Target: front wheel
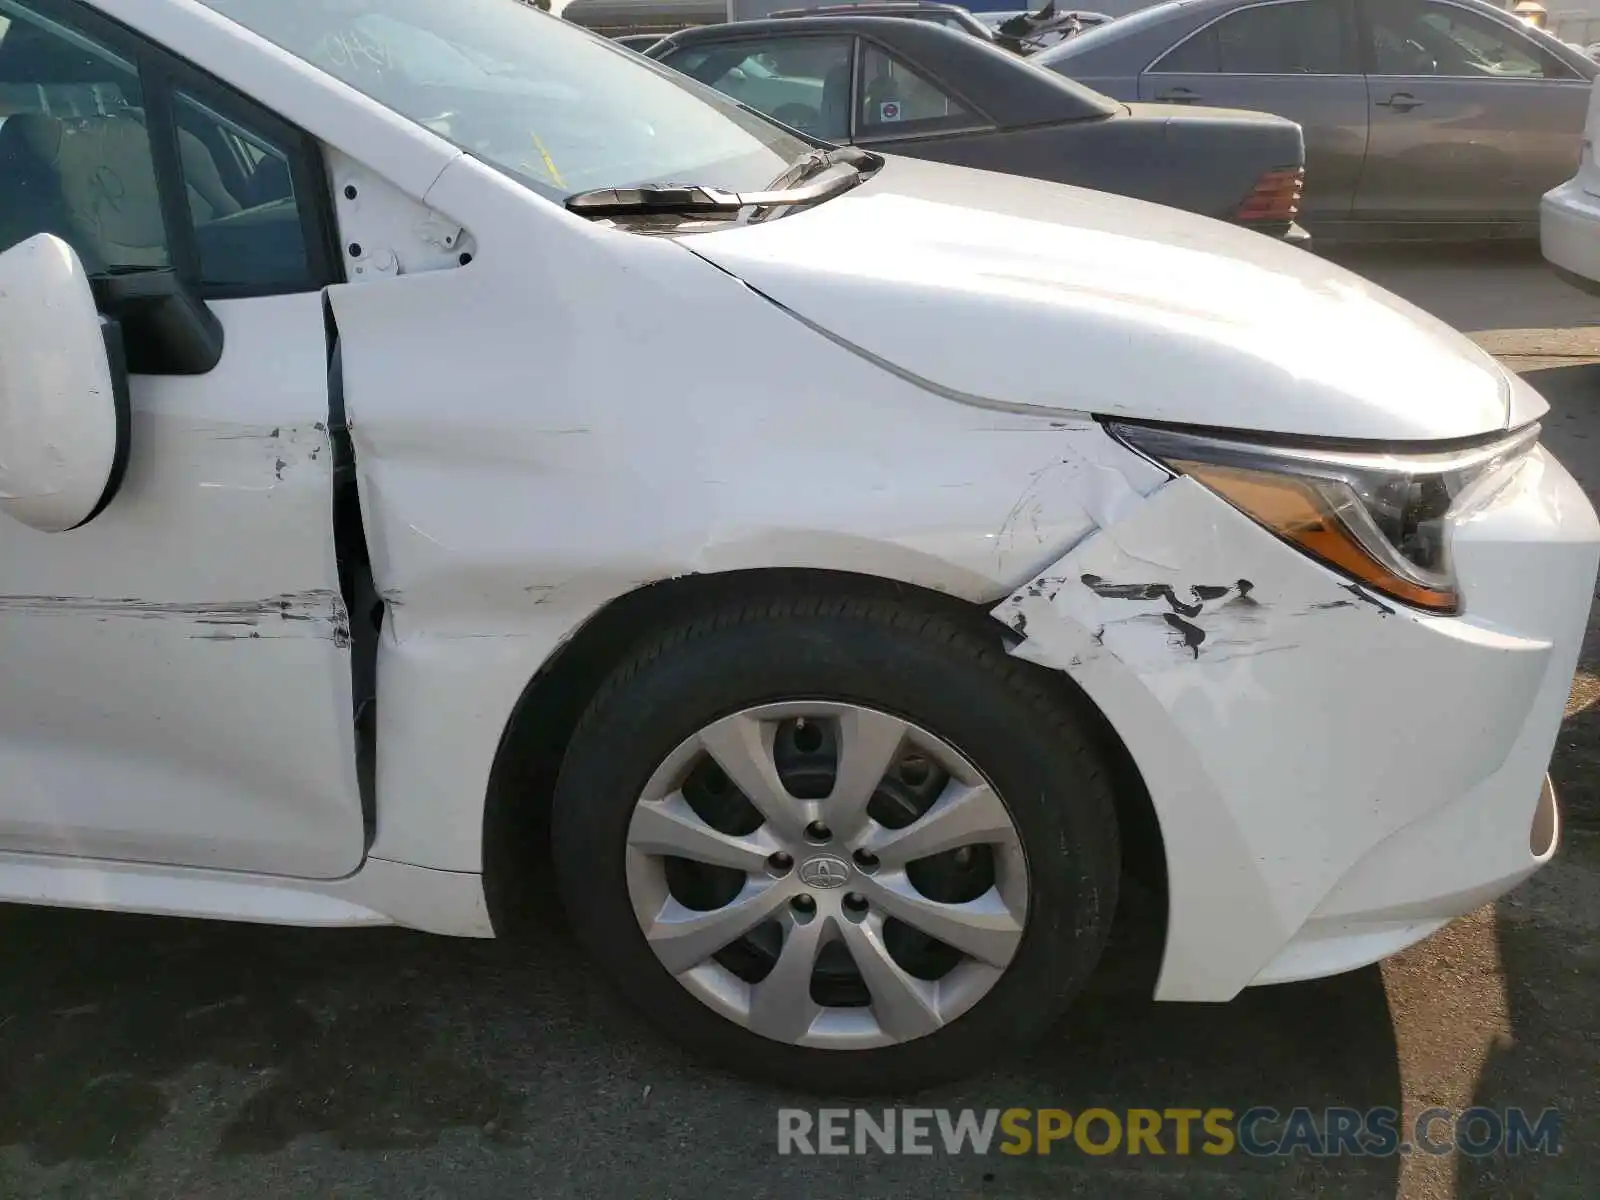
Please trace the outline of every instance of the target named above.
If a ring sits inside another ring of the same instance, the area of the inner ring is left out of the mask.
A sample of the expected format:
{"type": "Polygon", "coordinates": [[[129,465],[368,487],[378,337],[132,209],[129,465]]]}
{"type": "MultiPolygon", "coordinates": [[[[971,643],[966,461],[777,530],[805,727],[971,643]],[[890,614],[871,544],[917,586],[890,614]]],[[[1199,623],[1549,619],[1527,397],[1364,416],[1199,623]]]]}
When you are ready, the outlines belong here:
{"type": "Polygon", "coordinates": [[[1073,713],[1033,669],[1009,657],[985,628],[942,611],[894,600],[797,598],[733,607],[666,631],[620,667],[595,697],[570,745],[557,789],[553,846],[563,899],[578,937],[609,974],[668,1034],[739,1072],[828,1093],[898,1091],[969,1072],[1052,1023],[1098,960],[1116,904],[1117,836],[1107,772],[1073,713]]]}

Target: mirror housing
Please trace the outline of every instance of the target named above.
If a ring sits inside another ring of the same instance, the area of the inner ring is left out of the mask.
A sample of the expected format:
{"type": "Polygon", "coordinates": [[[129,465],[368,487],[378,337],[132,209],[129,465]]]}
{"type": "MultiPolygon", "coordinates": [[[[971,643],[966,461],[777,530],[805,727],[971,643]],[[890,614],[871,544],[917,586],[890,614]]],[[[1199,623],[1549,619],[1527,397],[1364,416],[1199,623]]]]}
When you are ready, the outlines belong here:
{"type": "Polygon", "coordinates": [[[205,302],[181,281],[173,270],[148,270],[98,277],[90,282],[98,310],[121,326],[127,356],[126,369],[133,374],[164,375],[204,375],[219,363],[224,347],[224,328],[205,302]]]}
{"type": "Polygon", "coordinates": [[[128,458],[131,420],[121,329],[100,315],[85,269],[69,244],[53,235],[39,234],[0,254],[0,511],[41,532],[63,532],[84,525],[102,511],[119,489],[128,458]]]}

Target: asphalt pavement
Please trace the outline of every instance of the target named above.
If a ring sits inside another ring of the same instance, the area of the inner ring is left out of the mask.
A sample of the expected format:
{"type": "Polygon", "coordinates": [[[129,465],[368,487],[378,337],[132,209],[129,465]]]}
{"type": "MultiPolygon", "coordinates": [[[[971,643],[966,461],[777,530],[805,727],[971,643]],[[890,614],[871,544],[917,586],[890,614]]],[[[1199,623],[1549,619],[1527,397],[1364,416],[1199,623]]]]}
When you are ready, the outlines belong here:
{"type": "MultiPolygon", "coordinates": [[[[1047,1156],[803,1157],[776,1153],[777,1109],[818,1102],[726,1078],[687,1060],[645,1028],[588,970],[554,919],[525,945],[455,942],[402,931],[304,931],[0,906],[0,1197],[250,1198],[737,1198],[1170,1196],[1175,1197],[1593,1197],[1600,1172],[1600,626],[1595,626],[1553,768],[1570,823],[1559,860],[1527,885],[1383,966],[1326,981],[1250,991],[1229,1006],[1150,1004],[1127,973],[1107,972],[1033,1055],[967,1083],[914,1099],[919,1106],[961,1108],[1391,1107],[1412,1118],[1431,1106],[1563,1111],[1559,1155],[1410,1157],[1088,1156],[1067,1148],[1047,1156]]],[[[1600,302],[1565,287],[1526,254],[1365,254],[1351,264],[1465,330],[1524,373],[1553,403],[1545,440],[1600,500],[1600,302]]]]}

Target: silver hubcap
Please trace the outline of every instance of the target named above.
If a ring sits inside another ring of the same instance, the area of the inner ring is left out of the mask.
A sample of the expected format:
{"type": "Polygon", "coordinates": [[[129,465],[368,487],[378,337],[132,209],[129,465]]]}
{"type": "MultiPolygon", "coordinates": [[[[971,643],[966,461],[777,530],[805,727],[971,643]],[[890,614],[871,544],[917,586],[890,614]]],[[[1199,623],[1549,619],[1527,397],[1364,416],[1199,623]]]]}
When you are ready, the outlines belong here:
{"type": "Polygon", "coordinates": [[[1022,939],[1028,898],[1027,870],[1019,838],[1006,806],[976,768],[948,743],[898,718],[851,704],[805,701],[753,708],[716,721],[688,739],[661,764],[637,802],[628,833],[626,871],[632,906],[646,940],[664,967],[705,1004],[755,1032],[777,1041],[822,1048],[868,1048],[929,1035],[973,1006],[1001,978],[1022,939]]]}

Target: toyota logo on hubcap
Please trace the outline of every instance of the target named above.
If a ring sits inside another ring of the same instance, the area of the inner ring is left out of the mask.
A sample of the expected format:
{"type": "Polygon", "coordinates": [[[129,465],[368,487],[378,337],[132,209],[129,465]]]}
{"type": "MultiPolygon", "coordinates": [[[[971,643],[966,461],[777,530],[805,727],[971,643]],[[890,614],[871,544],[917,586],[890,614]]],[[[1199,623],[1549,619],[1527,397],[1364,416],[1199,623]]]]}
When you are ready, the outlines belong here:
{"type": "Polygon", "coordinates": [[[825,855],[818,855],[807,860],[799,867],[799,878],[805,884],[816,889],[834,889],[842,886],[848,881],[851,872],[847,863],[836,857],[825,855]]]}

